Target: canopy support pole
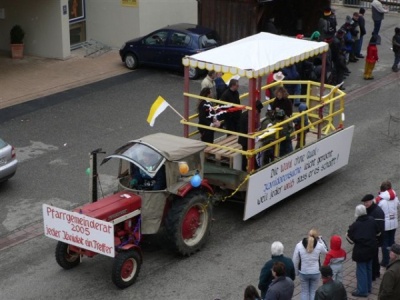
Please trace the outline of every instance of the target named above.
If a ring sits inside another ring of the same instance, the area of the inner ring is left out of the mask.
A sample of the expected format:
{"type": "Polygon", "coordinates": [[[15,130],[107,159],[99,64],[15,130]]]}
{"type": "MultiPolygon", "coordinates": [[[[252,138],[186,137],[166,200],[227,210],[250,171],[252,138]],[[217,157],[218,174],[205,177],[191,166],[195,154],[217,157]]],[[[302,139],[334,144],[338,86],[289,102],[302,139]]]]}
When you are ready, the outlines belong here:
{"type": "MultiPolygon", "coordinates": [[[[189,92],[189,66],[185,66],[184,69],[184,92],[188,94],[189,92]]],[[[189,98],[188,96],[184,96],[184,118],[185,120],[189,120],[189,98]]],[[[189,125],[184,125],[184,137],[188,138],[189,136],[189,125]]]]}
{"type": "MultiPolygon", "coordinates": [[[[321,73],[320,84],[321,82],[320,89],[320,97],[319,101],[321,105],[322,102],[324,93],[324,87],[326,71],[326,60],[327,52],[323,52],[325,53],[322,53],[322,64],[321,73]]],[[[319,140],[321,137],[322,128],[323,124],[321,123],[318,124],[318,127],[317,136],[319,140]]],[[[323,107],[320,107],[319,110],[319,118],[322,119],[323,117],[323,107]]]]}
{"type": "MultiPolygon", "coordinates": [[[[249,78],[249,104],[252,108],[252,109],[249,113],[248,111],[249,116],[248,121],[248,133],[254,133],[256,129],[255,126],[257,114],[256,107],[256,80],[255,78],[251,78],[250,80],[249,78]]],[[[253,156],[249,158],[248,159],[247,170],[250,174],[255,168],[255,157],[253,156]]],[[[248,149],[250,151],[254,150],[255,146],[255,140],[251,138],[250,137],[247,141],[248,149]]]]}

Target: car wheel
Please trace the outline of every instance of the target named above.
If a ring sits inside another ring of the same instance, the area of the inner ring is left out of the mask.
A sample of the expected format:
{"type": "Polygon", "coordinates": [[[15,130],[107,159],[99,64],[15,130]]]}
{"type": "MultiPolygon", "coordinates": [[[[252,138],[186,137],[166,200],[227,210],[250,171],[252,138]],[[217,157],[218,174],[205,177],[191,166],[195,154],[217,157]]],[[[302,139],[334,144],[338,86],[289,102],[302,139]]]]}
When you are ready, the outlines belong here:
{"type": "Polygon", "coordinates": [[[189,67],[189,78],[192,80],[197,79],[199,77],[199,73],[200,73],[199,69],[191,67],[189,67]]]}
{"type": "Polygon", "coordinates": [[[112,280],[115,285],[119,288],[123,289],[133,284],[136,280],[139,274],[140,269],[142,261],[139,253],[135,250],[130,250],[121,252],[115,257],[114,262],[112,273],[112,280]]]}
{"type": "Polygon", "coordinates": [[[80,261],[80,256],[78,253],[74,252],[69,249],[69,244],[64,243],[59,241],[56,248],[55,255],[57,263],[63,268],[67,270],[75,267],[79,265],[80,261]]]}
{"type": "Polygon", "coordinates": [[[125,64],[128,69],[132,70],[136,69],[138,65],[138,61],[137,57],[133,54],[132,53],[128,53],[125,57],[125,64]]]}
{"type": "Polygon", "coordinates": [[[188,256],[196,252],[205,244],[210,233],[212,216],[212,206],[205,192],[199,191],[192,191],[183,198],[177,198],[172,201],[172,206],[167,215],[165,224],[168,235],[174,246],[177,251],[184,256],[188,256]]]}

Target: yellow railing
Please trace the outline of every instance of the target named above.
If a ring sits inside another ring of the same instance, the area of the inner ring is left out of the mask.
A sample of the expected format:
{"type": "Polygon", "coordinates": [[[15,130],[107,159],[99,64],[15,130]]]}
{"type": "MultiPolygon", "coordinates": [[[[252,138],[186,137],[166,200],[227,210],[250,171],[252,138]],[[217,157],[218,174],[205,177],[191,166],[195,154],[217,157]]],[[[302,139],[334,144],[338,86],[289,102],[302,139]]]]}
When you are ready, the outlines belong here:
{"type": "MultiPolygon", "coordinates": [[[[255,149],[250,149],[246,151],[216,144],[207,144],[212,147],[223,149],[242,154],[248,158],[253,157],[257,154],[270,148],[274,147],[275,158],[279,156],[279,143],[285,140],[286,137],[279,137],[279,132],[285,124],[291,122],[300,117],[301,121],[300,129],[293,131],[290,135],[291,137],[300,134],[302,148],[304,145],[304,133],[308,130],[314,130],[318,128],[318,138],[325,136],[338,129],[343,128],[344,100],[345,93],[334,86],[325,84],[322,99],[320,96],[321,83],[310,81],[279,81],[262,87],[261,92],[276,86],[295,84],[307,84],[307,94],[303,95],[289,95],[290,99],[299,98],[305,100],[308,110],[298,113],[294,113],[293,116],[266,129],[249,134],[234,132],[223,129],[199,124],[192,121],[198,118],[198,114],[190,115],[187,121],[181,120],[182,125],[183,124],[197,129],[188,134],[192,137],[199,133],[197,128],[203,128],[222,133],[240,136],[250,139],[254,139],[265,138],[274,134],[274,140],[268,144],[255,149]],[[308,116],[309,124],[305,126],[305,116],[308,116]]],[[[212,103],[216,104],[238,106],[244,106],[240,105],[213,99],[189,93],[183,93],[191,99],[195,99],[206,100],[212,103]]],[[[263,101],[264,107],[273,102],[275,98],[263,101]]],[[[241,100],[248,97],[249,93],[245,93],[239,96],[241,100]]],[[[246,110],[251,110],[251,106],[245,106],[246,110]]]]}

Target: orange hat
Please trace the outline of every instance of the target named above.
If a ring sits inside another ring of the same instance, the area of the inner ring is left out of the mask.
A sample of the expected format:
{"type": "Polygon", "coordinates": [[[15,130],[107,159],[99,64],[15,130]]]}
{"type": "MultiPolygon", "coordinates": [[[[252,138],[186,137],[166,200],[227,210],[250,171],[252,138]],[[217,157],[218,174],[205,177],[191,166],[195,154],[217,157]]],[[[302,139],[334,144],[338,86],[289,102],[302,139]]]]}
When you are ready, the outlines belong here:
{"type": "Polygon", "coordinates": [[[324,16],[329,16],[333,13],[332,12],[330,8],[326,8],[324,11],[324,16]]]}

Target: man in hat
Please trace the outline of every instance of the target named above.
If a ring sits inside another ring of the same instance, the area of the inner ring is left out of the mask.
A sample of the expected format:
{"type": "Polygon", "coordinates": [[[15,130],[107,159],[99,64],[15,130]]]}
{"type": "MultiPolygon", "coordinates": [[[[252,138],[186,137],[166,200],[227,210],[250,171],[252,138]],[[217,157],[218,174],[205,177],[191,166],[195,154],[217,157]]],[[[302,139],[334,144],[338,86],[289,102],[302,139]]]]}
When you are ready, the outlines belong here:
{"type": "Polygon", "coordinates": [[[338,281],[334,281],[332,278],[333,274],[332,270],[330,266],[322,266],[320,269],[321,277],[323,285],[318,288],[315,295],[315,300],[347,300],[347,293],[342,283],[338,281]]]}
{"type": "Polygon", "coordinates": [[[390,261],[386,271],[383,276],[379,290],[378,299],[383,300],[398,300],[400,296],[400,244],[393,244],[390,248],[390,261]]]}
{"type": "Polygon", "coordinates": [[[356,262],[356,269],[357,287],[352,293],[353,296],[358,297],[368,297],[368,295],[371,291],[372,287],[372,262],[377,245],[377,238],[380,234],[380,230],[378,225],[372,217],[367,215],[366,209],[364,205],[358,205],[355,209],[355,213],[356,221],[351,225],[349,227],[347,234],[347,240],[352,244],[354,244],[352,255],[352,260],[356,262]]]}
{"type": "Polygon", "coordinates": [[[320,33],[320,40],[329,42],[330,41],[331,41],[336,31],[337,21],[336,23],[336,18],[332,11],[330,7],[329,7],[324,10],[323,15],[319,20],[318,25],[318,30],[320,33]]]}
{"type": "Polygon", "coordinates": [[[383,241],[382,237],[385,229],[385,215],[383,211],[374,201],[374,196],[371,194],[366,194],[361,200],[366,208],[368,215],[374,218],[380,229],[381,235],[377,239],[377,245],[375,253],[373,258],[372,265],[372,281],[373,281],[380,277],[380,266],[379,262],[378,253],[379,247],[382,247],[383,241]]]}

